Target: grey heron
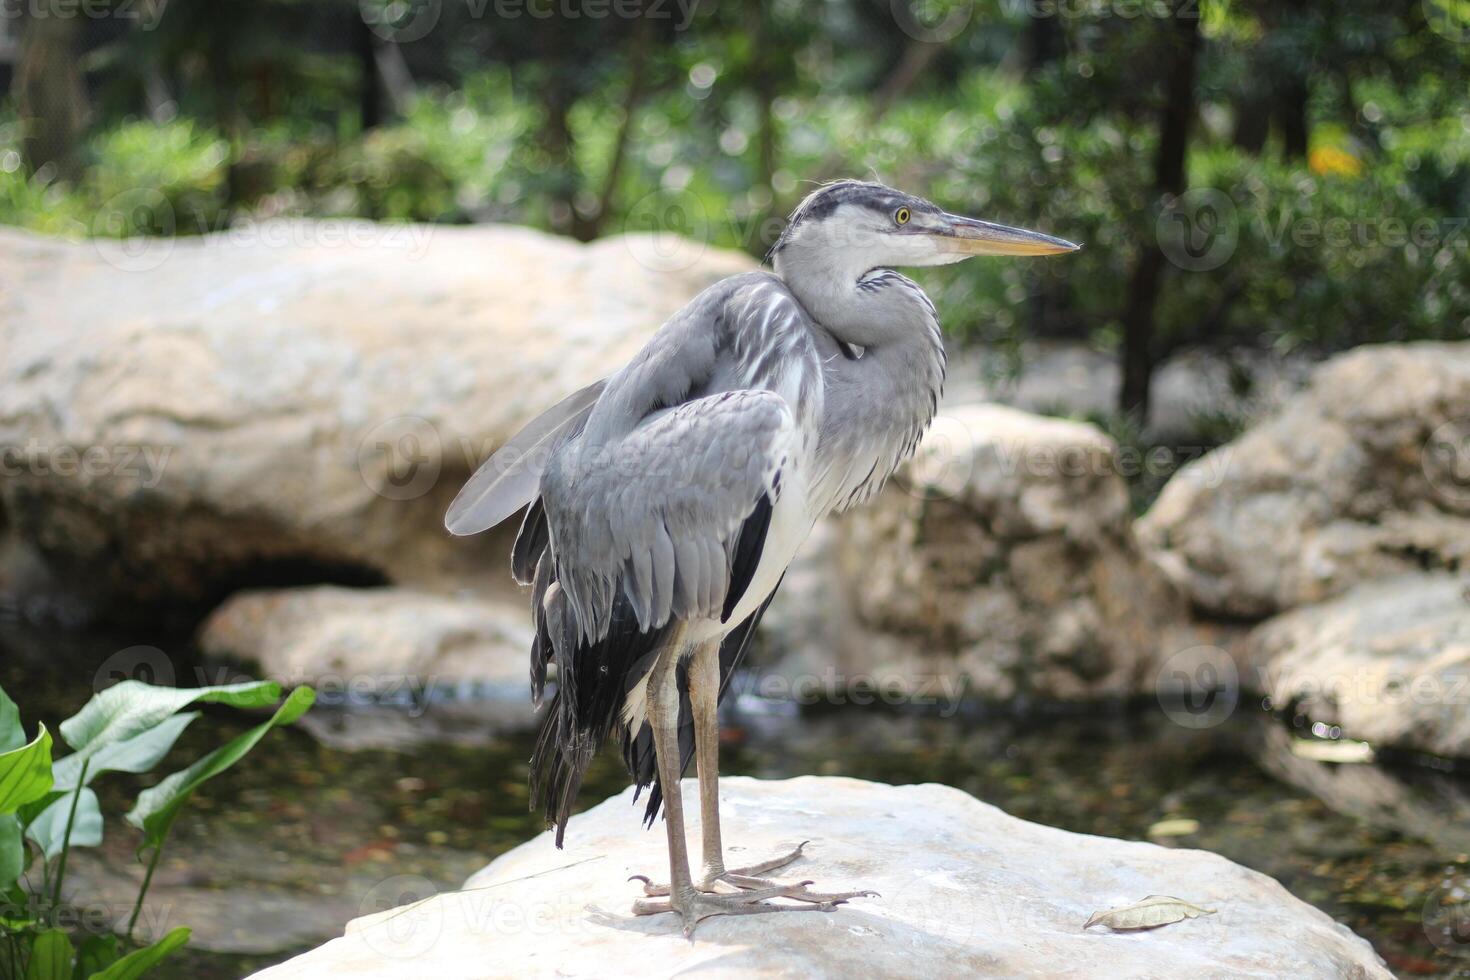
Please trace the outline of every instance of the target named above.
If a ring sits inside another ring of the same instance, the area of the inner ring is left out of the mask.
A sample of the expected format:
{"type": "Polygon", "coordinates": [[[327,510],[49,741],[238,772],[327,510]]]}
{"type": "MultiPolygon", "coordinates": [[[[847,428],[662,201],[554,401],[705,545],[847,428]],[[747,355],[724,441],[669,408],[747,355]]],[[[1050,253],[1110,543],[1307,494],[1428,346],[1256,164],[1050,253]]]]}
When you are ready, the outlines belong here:
{"type": "Polygon", "coordinates": [[[763,877],[797,859],[802,848],[751,867],[726,868],[719,821],[717,703],[789,563],[819,517],[870,499],[914,448],[935,414],[947,359],[935,307],[918,285],[892,267],[944,265],[978,255],[1048,255],[1079,248],[1059,238],[951,214],[925,200],[876,183],[848,180],[820,186],[796,207],[771,253],[772,269],[729,277],[706,289],[661,327],[626,367],[566,398],[527,425],[472,476],[447,512],[447,530],[460,535],[480,532],[527,508],[512,553],[512,575],[531,589],[536,632],[531,653],[532,697],[540,706],[550,663],[557,681],[531,761],[534,802],[555,826],[558,847],[583,776],[598,749],[615,733],[639,792],[651,786],[645,817],[650,826],[663,805],[668,843],[669,885],[645,883],[635,913],[677,912],[687,933],[711,915],[830,909],[867,892],[824,892],[763,877]],[[690,874],[679,778],[696,759],[702,830],[702,868],[690,874]]]}

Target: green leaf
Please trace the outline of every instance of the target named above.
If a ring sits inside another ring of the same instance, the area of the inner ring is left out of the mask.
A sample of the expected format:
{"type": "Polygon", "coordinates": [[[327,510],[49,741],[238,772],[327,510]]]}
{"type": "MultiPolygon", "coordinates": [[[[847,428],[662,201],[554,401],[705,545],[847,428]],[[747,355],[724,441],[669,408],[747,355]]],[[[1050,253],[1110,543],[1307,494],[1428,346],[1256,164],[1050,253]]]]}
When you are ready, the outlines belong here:
{"type": "Polygon", "coordinates": [[[32,898],[29,892],[17,882],[4,889],[0,889],[0,931],[15,933],[24,931],[36,922],[32,912],[32,898]]]}
{"type": "Polygon", "coordinates": [[[187,927],[177,927],[154,944],[129,954],[102,971],[90,974],[89,980],[134,980],[155,966],[173,952],[187,943],[191,935],[191,930],[187,927]]]}
{"type": "Polygon", "coordinates": [[[39,733],[33,742],[0,755],[0,814],[12,813],[27,803],[45,796],[52,786],[52,739],[45,726],[41,724],[39,733]]]}
{"type": "Polygon", "coordinates": [[[121,957],[121,949],[118,937],[109,933],[101,935],[93,934],[83,940],[78,951],[76,975],[82,977],[89,977],[115,964],[121,957]]]}
{"type": "Polygon", "coordinates": [[[26,973],[26,980],[70,980],[72,971],[73,949],[68,933],[59,929],[52,929],[38,935],[33,943],[26,973]]]}
{"type": "Polygon", "coordinates": [[[12,814],[0,815],[0,888],[7,889],[19,879],[25,868],[25,850],[19,818],[12,814]]]}
{"type": "Polygon", "coordinates": [[[171,715],[156,726],[130,738],[104,745],[88,758],[83,753],[74,753],[56,761],[53,767],[55,790],[67,792],[75,788],[85,765],[85,783],[89,784],[98,774],[109,771],[133,773],[143,773],[152,769],[169,751],[185,728],[200,716],[198,711],[171,715]]]}
{"type": "Polygon", "coordinates": [[[160,847],[179,811],[196,789],[206,781],[231,767],[248,753],[271,728],[292,724],[311,707],[315,699],[315,692],[307,686],[293,691],[271,719],[244,733],[200,759],[188,768],[170,775],[158,784],[141,793],[133,810],[125,816],[127,821],[145,833],[144,847],[160,847]]]}
{"type": "MultiPolygon", "coordinates": [[[[28,821],[24,835],[41,846],[48,861],[60,855],[65,843],[66,827],[73,801],[73,792],[53,796],[50,803],[28,821]]],[[[71,846],[95,847],[101,844],[103,836],[103,819],[95,791],[84,788],[77,803],[76,815],[70,838],[71,846]]]]}
{"type": "Polygon", "coordinates": [[[60,732],[65,741],[75,752],[76,761],[68,764],[78,766],[109,746],[129,740],[155,727],[185,707],[198,701],[222,703],[241,708],[267,707],[281,696],[280,685],[269,680],[186,689],[150,685],[140,681],[126,680],[98,693],[75,715],[60,724],[60,732]]]}
{"type": "Polygon", "coordinates": [[[18,707],[5,693],[3,689],[0,689],[0,753],[8,752],[25,744],[24,730],[21,724],[18,707]]]}

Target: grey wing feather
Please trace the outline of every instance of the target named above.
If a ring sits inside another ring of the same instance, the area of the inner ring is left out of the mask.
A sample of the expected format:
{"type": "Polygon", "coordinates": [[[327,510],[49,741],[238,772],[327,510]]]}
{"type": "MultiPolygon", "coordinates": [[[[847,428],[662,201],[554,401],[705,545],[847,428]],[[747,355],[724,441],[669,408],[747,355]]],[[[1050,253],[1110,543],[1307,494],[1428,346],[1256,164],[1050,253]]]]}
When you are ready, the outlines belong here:
{"type": "Polygon", "coordinates": [[[621,439],[602,445],[589,441],[590,429],[554,457],[543,478],[542,489],[560,580],[582,636],[590,643],[605,634],[618,590],[626,597],[644,631],[664,625],[670,618],[719,617],[729,584],[732,549],[742,524],[764,496],[776,497],[780,470],[789,459],[795,444],[795,422],[786,401],[773,391],[742,389],[705,396],[659,412],[621,439]]]}
{"type": "Polygon", "coordinates": [[[557,442],[588,417],[607,384],[607,379],[602,379],[570,395],[529,423],[482,464],[460,491],[446,512],[445,527],[454,535],[468,535],[478,533],[496,525],[535,499],[542,474],[557,442]]]}

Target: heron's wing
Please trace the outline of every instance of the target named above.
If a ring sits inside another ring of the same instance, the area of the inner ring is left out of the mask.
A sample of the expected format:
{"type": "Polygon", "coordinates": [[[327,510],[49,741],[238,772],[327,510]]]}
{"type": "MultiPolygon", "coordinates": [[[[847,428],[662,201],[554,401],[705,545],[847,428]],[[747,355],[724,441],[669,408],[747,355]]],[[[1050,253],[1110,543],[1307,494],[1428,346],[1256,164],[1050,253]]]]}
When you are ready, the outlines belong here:
{"type": "MultiPolygon", "coordinates": [[[[551,662],[556,663],[557,685],[531,760],[534,802],[558,828],[558,843],[578,788],[599,747],[615,729],[621,731],[626,757],[640,786],[651,778],[629,744],[644,739],[645,723],[636,723],[645,680],[660,651],[679,634],[678,618],[733,618],[758,571],[765,575],[768,534],[782,494],[794,492],[808,446],[796,418],[810,425],[820,412],[822,376],[810,318],[778,278],[752,272],[714,284],[673,317],[607,385],[581,428],[555,447],[512,553],[513,573],[531,586],[536,629],[531,658],[532,692],[539,701],[551,662]]],[[[753,623],[731,630],[747,638],[753,623]]]]}
{"type": "Polygon", "coordinates": [[[772,502],[778,498],[782,471],[792,459],[798,444],[793,413],[782,395],[766,390],[740,389],[704,396],[656,413],[624,437],[599,445],[584,431],[573,452],[557,453],[542,480],[542,494],[559,581],[579,633],[590,642],[603,636],[619,594],[626,598],[643,631],[661,627],[672,618],[727,618],[758,565],[772,502]],[[749,517],[761,515],[746,532],[749,517]]]}
{"type": "Polygon", "coordinates": [[[455,535],[475,534],[494,526],[536,498],[541,475],[549,460],[551,451],[562,438],[585,421],[605,387],[608,379],[602,379],[570,395],[529,423],[490,457],[470,478],[450,505],[445,518],[445,528],[455,535]]]}

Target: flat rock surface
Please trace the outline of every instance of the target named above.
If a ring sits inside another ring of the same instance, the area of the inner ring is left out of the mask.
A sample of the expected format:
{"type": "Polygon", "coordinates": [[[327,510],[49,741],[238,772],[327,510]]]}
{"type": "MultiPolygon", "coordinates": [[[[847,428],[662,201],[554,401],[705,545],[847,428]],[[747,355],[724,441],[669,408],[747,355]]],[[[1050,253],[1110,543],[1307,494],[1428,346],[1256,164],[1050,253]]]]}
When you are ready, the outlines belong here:
{"type": "Polygon", "coordinates": [[[931,784],[897,787],[832,776],[780,781],[732,778],[721,781],[728,861],[759,860],[810,838],[806,855],[787,872],[830,889],[874,888],[882,897],[855,901],[830,914],[811,912],[705,920],[690,943],[670,915],[636,918],[628,911],[637,891],[628,874],[665,875],[666,853],[662,832],[642,830],[628,791],[573,819],[560,853],[545,834],[497,859],[458,891],[353,921],[342,938],[255,976],[263,980],[341,976],[377,978],[604,977],[614,976],[817,977],[879,976],[1367,978],[1391,977],[1369,945],[1323,913],[1289,895],[1276,881],[1210,853],[1075,834],[1019,820],[952,788],[931,784]],[[1092,912],[1124,906],[1154,894],[1171,895],[1217,912],[1141,933],[1082,928],[1092,912]]]}

